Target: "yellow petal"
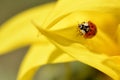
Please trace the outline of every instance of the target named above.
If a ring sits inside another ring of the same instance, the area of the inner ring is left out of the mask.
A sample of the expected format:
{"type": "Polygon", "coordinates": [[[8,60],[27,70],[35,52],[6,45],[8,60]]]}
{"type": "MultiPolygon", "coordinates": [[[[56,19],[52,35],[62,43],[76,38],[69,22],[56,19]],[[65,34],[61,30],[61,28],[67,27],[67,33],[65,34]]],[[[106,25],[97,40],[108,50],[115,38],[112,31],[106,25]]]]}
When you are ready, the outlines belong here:
{"type": "MultiPolygon", "coordinates": [[[[103,64],[104,60],[105,60],[109,57],[105,55],[118,55],[119,53],[119,49],[115,43],[104,33],[103,32],[99,27],[96,28],[98,28],[98,32],[96,36],[91,39],[84,39],[84,38],[80,36],[75,36],[77,35],[77,31],[76,31],[78,26],[77,22],[81,22],[90,20],[91,21],[97,25],[97,26],[102,26],[104,25],[102,21],[103,19],[100,18],[101,21],[96,21],[96,19],[92,17],[89,17],[89,15],[86,16],[86,15],[83,16],[83,14],[85,14],[87,13],[82,13],[82,15],[81,17],[81,12],[75,12],[77,13],[70,14],[66,16],[66,17],[61,20],[50,29],[51,30],[46,29],[38,28],[39,27],[35,25],[41,33],[45,36],[55,45],[59,48],[64,51],[71,56],[82,62],[91,66],[101,71],[109,76],[115,80],[119,80],[119,77],[116,71],[112,70],[112,68],[108,66],[103,64]]],[[[90,14],[89,12],[88,14],[90,14]]]]}
{"type": "Polygon", "coordinates": [[[80,61],[93,67],[101,71],[109,76],[115,80],[119,80],[118,78],[118,74],[113,70],[109,67],[103,64],[102,62],[108,58],[107,56],[103,54],[99,54],[89,51],[87,48],[80,44],[76,43],[75,42],[70,40],[66,38],[56,34],[57,33],[51,33],[53,32],[42,30],[44,29],[39,29],[41,33],[47,37],[55,46],[59,48],[65,52],[69,55],[80,61]]]}
{"type": "Polygon", "coordinates": [[[56,49],[54,45],[53,45],[48,42],[47,42],[43,44],[34,44],[30,49],[28,53],[24,59],[20,68],[20,69],[17,80],[32,80],[32,78],[34,75],[37,69],[39,69],[40,66],[46,64],[51,63],[55,63],[66,62],[76,60],[70,56],[69,57],[66,53],[65,55],[61,50],[56,49]]]}
{"type": "Polygon", "coordinates": [[[74,12],[68,15],[64,18],[63,18],[53,26],[51,26],[53,27],[49,29],[53,30],[57,30],[62,29],[69,27],[75,26],[85,21],[88,21],[89,20],[95,23],[97,26],[99,28],[104,32],[111,38],[115,40],[116,39],[116,35],[112,33],[116,33],[119,22],[113,14],[100,12],[92,11],[82,11],[84,12],[80,11],[75,11],[77,12],[74,12]],[[62,23],[65,22],[64,24],[62,23]],[[74,24],[76,25],[73,25],[74,24]]]}
{"type": "Polygon", "coordinates": [[[117,30],[115,34],[116,34],[117,42],[119,46],[120,49],[120,25],[119,23],[117,30]]]}
{"type": "MultiPolygon", "coordinates": [[[[93,18],[96,17],[97,17],[100,15],[94,12],[77,12],[79,11],[72,13],[60,21],[49,30],[51,30],[50,32],[52,32],[53,38],[57,37],[53,35],[56,34],[59,36],[61,36],[68,39],[74,41],[72,42],[76,42],[80,43],[80,44],[85,46],[90,50],[101,54],[102,53],[106,53],[106,55],[118,55],[119,53],[119,48],[117,44],[109,37],[110,35],[109,36],[104,33],[102,29],[103,27],[108,25],[108,23],[105,23],[107,22],[109,22],[109,19],[110,18],[107,18],[109,16],[111,15],[108,15],[108,16],[105,14],[107,16],[107,17],[100,17],[98,21],[97,18],[93,18]],[[83,22],[85,21],[91,21],[96,24],[98,30],[97,31],[97,35],[94,37],[90,39],[86,39],[82,37],[81,36],[78,30],[79,28],[78,29],[78,24],[82,23],[83,22]],[[108,21],[105,22],[104,20],[104,18],[106,18],[106,21],[107,19],[108,21]],[[95,16],[93,17],[91,16],[95,16]]],[[[109,27],[110,29],[108,30],[110,30],[114,29],[112,28],[114,24],[114,22],[112,23],[113,22],[109,23],[109,27]]],[[[109,31],[108,32],[108,34],[110,34],[109,31]]],[[[46,34],[48,32],[44,33],[46,34]]],[[[49,31],[48,33],[49,35],[49,31]]],[[[111,34],[113,34],[112,32],[111,34]]],[[[107,31],[106,32],[107,34],[107,31]]]]}
{"type": "Polygon", "coordinates": [[[2,25],[0,29],[0,54],[2,54],[9,51],[19,47],[34,43],[35,42],[39,40],[38,36],[38,32],[36,28],[32,25],[34,24],[31,24],[32,20],[36,19],[37,21],[39,16],[39,25],[43,25],[41,24],[43,23],[45,19],[48,15],[55,4],[56,3],[50,3],[42,6],[40,6],[36,7],[22,13],[16,16],[2,25]]]}
{"type": "Polygon", "coordinates": [[[53,45],[47,44],[34,44],[30,49],[23,61],[23,62],[21,66],[21,68],[19,72],[18,79],[16,80],[31,80],[31,78],[32,78],[35,71],[36,71],[36,67],[38,67],[40,65],[46,64],[50,56],[54,50],[55,47],[53,45]]]}
{"type": "Polygon", "coordinates": [[[114,57],[110,57],[104,61],[104,64],[110,67],[118,73],[119,77],[120,80],[120,56],[112,56],[114,57]]]}
{"type": "Polygon", "coordinates": [[[52,27],[55,23],[53,22],[57,22],[66,15],[77,10],[86,11],[92,11],[107,12],[112,13],[120,17],[119,12],[120,14],[120,0],[73,0],[75,1],[71,0],[60,0],[58,4],[56,6],[53,12],[46,21],[46,24],[45,22],[44,26],[48,26],[48,28],[52,27]]]}

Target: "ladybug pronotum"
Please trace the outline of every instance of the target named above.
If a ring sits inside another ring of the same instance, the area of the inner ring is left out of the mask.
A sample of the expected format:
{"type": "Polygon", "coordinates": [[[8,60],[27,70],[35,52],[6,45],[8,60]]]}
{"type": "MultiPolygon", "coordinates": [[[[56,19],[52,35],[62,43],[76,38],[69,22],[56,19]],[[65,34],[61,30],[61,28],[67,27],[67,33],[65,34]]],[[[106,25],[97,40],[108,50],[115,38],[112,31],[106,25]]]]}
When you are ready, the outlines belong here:
{"type": "Polygon", "coordinates": [[[82,22],[82,23],[78,25],[79,31],[83,36],[85,38],[91,38],[96,35],[97,31],[96,25],[90,21],[86,22],[82,22]]]}

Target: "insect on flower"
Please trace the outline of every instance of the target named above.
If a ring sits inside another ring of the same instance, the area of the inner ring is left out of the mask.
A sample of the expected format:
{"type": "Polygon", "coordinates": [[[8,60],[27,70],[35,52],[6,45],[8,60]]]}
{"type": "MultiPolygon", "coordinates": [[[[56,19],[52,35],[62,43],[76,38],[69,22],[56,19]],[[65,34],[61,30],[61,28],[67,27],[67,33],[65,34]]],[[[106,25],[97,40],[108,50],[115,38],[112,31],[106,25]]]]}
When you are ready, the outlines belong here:
{"type": "Polygon", "coordinates": [[[91,38],[95,36],[97,32],[97,29],[95,24],[90,21],[86,22],[83,22],[80,24],[78,26],[80,34],[83,35],[84,38],[91,38]]]}

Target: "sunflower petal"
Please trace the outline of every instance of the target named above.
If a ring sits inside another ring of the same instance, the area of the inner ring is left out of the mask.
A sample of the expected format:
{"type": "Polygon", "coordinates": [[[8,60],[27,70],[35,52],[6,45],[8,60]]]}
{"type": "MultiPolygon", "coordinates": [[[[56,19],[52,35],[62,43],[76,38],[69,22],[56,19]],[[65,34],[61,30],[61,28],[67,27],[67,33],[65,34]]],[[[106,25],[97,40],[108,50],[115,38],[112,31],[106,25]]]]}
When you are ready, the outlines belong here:
{"type": "Polygon", "coordinates": [[[120,56],[113,56],[111,57],[110,57],[104,61],[104,64],[110,67],[118,73],[120,79],[120,56]]]}
{"type": "MultiPolygon", "coordinates": [[[[104,18],[106,18],[105,16],[98,19],[100,20],[95,19],[97,18],[93,18],[98,16],[100,15],[96,13],[98,12],[94,13],[96,12],[81,12],[77,11],[77,12],[72,13],[67,16],[63,19],[61,20],[49,30],[48,31],[52,32],[53,38],[56,38],[57,40],[56,36],[53,35],[55,34],[59,36],[61,36],[68,39],[72,41],[71,43],[75,42],[80,43],[80,44],[85,46],[86,47],[90,50],[94,52],[101,53],[106,53],[106,55],[118,55],[119,53],[119,49],[117,44],[105,33],[103,31],[101,27],[107,26],[108,24],[104,22],[104,18]],[[79,30],[78,25],[79,24],[83,22],[86,21],[92,21],[95,25],[96,23],[97,29],[97,34],[95,35],[96,36],[90,39],[86,39],[80,35],[79,31],[77,30],[79,30]],[[95,17],[92,17],[93,16],[95,17]]],[[[43,30],[43,34],[47,35],[50,33],[48,32],[44,32],[43,30]]],[[[109,26],[113,27],[114,23],[114,22],[109,26]]],[[[109,21],[109,17],[108,19],[105,19],[109,21]]],[[[113,28],[109,29],[112,30],[112,29],[113,28]]],[[[40,33],[42,31],[41,29],[40,33]]],[[[39,27],[38,30],[40,29],[39,27]]]]}
{"type": "Polygon", "coordinates": [[[33,77],[37,69],[39,69],[40,66],[43,65],[50,63],[58,63],[71,61],[75,60],[75,59],[68,55],[63,53],[61,50],[57,50],[54,45],[50,44],[49,43],[49,42],[44,43],[46,44],[36,44],[31,47],[28,53],[24,59],[22,63],[21,68],[19,72],[17,80],[32,80],[33,77]]]}
{"type": "Polygon", "coordinates": [[[65,52],[69,55],[80,61],[93,67],[101,71],[109,76],[115,80],[116,80],[120,79],[118,78],[118,74],[113,70],[109,67],[103,64],[102,62],[107,59],[107,56],[103,54],[98,54],[94,52],[89,51],[86,47],[78,43],[74,43],[76,42],[70,40],[66,38],[56,34],[57,33],[52,33],[52,32],[41,29],[39,29],[41,33],[47,37],[55,46],[59,48],[65,52]]]}
{"type": "Polygon", "coordinates": [[[16,80],[31,80],[31,78],[32,78],[34,73],[36,70],[35,66],[36,67],[39,66],[41,64],[42,65],[47,63],[48,59],[52,53],[55,47],[53,45],[47,44],[34,44],[30,49],[23,61],[23,62],[21,66],[21,68],[19,72],[18,79],[16,80]]]}
{"type": "Polygon", "coordinates": [[[47,20],[46,19],[46,24],[45,22],[44,26],[48,26],[48,28],[51,28],[54,23],[55,25],[55,22],[58,22],[61,18],[70,13],[78,10],[85,11],[96,11],[103,12],[107,12],[117,15],[117,19],[119,15],[120,18],[120,1],[118,0],[73,0],[75,1],[71,0],[60,0],[56,6],[54,10],[47,20]]]}
{"type": "Polygon", "coordinates": [[[120,48],[120,25],[119,23],[117,30],[115,34],[116,34],[117,42],[120,48]]]}
{"type": "Polygon", "coordinates": [[[0,28],[0,54],[4,54],[4,53],[17,48],[22,46],[26,46],[27,45],[35,42],[39,40],[38,36],[38,32],[36,28],[35,28],[31,22],[32,20],[36,21],[36,20],[38,21],[39,20],[39,25],[42,25],[43,22],[48,15],[51,10],[55,4],[56,3],[51,3],[41,6],[39,6],[35,8],[34,8],[22,13],[17,16],[16,16],[7,22],[5,23],[1,26],[3,28],[0,28]],[[38,18],[39,16],[39,19],[38,18]]]}
{"type": "Polygon", "coordinates": [[[107,35],[111,38],[115,40],[116,40],[116,35],[112,33],[116,33],[119,22],[113,14],[100,12],[94,11],[75,11],[77,12],[73,12],[68,15],[67,16],[63,18],[49,29],[53,30],[57,30],[66,28],[76,26],[74,30],[78,31],[77,27],[78,25],[79,24],[85,21],[91,21],[96,24],[97,28],[98,28],[102,31],[106,33],[106,35],[107,35]]]}

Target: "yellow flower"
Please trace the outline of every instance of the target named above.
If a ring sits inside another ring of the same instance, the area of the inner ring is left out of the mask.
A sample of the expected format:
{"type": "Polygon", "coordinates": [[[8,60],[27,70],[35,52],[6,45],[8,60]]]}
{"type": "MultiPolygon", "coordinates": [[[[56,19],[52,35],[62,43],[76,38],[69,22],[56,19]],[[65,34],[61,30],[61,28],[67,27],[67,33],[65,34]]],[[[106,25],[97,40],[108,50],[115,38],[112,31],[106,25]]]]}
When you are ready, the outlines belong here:
{"type": "Polygon", "coordinates": [[[119,47],[120,45],[120,34],[119,30],[120,30],[119,26],[120,14],[120,1],[118,0],[59,0],[59,1],[36,7],[22,13],[16,16],[7,22],[2,25],[0,29],[0,53],[1,55],[7,52],[15,49],[21,47],[28,45],[32,45],[30,49],[26,55],[22,63],[18,76],[17,80],[31,80],[34,74],[39,67],[44,64],[51,63],[56,63],[67,62],[77,60],[89,65],[101,71],[109,76],[114,80],[120,80],[120,55],[119,57],[120,51],[119,47]],[[77,31],[78,27],[78,24],[85,21],[92,21],[97,27],[97,33],[94,38],[89,39],[87,39],[83,38],[80,34],[79,36],[77,31]]]}

